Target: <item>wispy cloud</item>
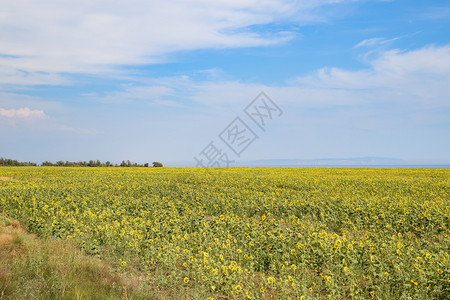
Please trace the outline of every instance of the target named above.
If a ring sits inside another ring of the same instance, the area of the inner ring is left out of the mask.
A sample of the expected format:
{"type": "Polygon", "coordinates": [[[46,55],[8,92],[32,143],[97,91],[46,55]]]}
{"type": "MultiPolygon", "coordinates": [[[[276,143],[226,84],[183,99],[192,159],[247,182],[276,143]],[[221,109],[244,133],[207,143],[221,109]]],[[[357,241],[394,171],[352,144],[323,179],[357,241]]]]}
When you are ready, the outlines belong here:
{"type": "Polygon", "coordinates": [[[31,110],[30,108],[26,107],[25,108],[13,109],[8,109],[0,108],[0,116],[8,118],[14,118],[33,119],[44,119],[48,118],[44,112],[45,111],[39,110],[31,110]]]}
{"type": "Polygon", "coordinates": [[[375,38],[366,39],[360,42],[356,45],[355,44],[354,48],[367,47],[372,47],[376,46],[383,45],[390,43],[399,39],[401,37],[391,38],[393,39],[377,38],[379,37],[375,38]]]}
{"type": "Polygon", "coordinates": [[[382,53],[376,58],[370,62],[369,68],[353,71],[336,68],[323,68],[317,71],[314,75],[298,78],[297,82],[302,84],[319,88],[336,89],[394,89],[406,94],[420,89],[429,96],[439,93],[444,89],[448,90],[448,83],[450,79],[450,45],[441,47],[430,46],[420,49],[411,51],[393,50],[389,50],[382,53]]]}
{"type": "Polygon", "coordinates": [[[80,0],[76,2],[62,2],[55,0],[45,0],[37,2],[29,0],[3,2],[0,23],[0,81],[7,81],[1,73],[13,73],[12,83],[22,82],[26,84],[44,81],[53,82],[59,79],[47,75],[60,72],[96,73],[109,72],[120,65],[149,64],[166,60],[168,53],[184,50],[264,46],[282,43],[293,38],[295,33],[284,30],[277,32],[259,31],[252,29],[255,25],[260,26],[288,19],[315,21],[313,15],[317,15],[316,9],[325,5],[351,1],[347,0],[296,1],[288,0],[278,0],[208,1],[204,0],[188,1],[177,0],[161,1],[134,0],[122,2],[80,0]]]}
{"type": "Polygon", "coordinates": [[[147,78],[145,83],[140,82],[138,86],[124,86],[122,91],[116,92],[95,99],[99,101],[111,103],[121,103],[127,101],[145,101],[163,104],[160,100],[183,103],[189,102],[213,109],[243,105],[261,90],[266,91],[287,105],[301,107],[351,106],[369,102],[411,103],[412,101],[429,106],[448,106],[447,96],[450,92],[450,45],[441,47],[430,46],[415,50],[408,51],[396,49],[380,52],[378,56],[370,61],[367,68],[356,70],[349,70],[331,67],[322,68],[306,76],[296,78],[283,85],[272,86],[261,84],[226,80],[219,76],[209,80],[196,80],[188,76],[179,76],[156,78],[147,78]]]}
{"type": "Polygon", "coordinates": [[[67,85],[68,81],[62,76],[54,73],[42,72],[33,71],[29,72],[15,66],[14,67],[14,62],[15,58],[3,58],[4,62],[5,61],[9,60],[9,63],[1,64],[2,58],[0,55],[0,84],[5,85],[67,85]]]}

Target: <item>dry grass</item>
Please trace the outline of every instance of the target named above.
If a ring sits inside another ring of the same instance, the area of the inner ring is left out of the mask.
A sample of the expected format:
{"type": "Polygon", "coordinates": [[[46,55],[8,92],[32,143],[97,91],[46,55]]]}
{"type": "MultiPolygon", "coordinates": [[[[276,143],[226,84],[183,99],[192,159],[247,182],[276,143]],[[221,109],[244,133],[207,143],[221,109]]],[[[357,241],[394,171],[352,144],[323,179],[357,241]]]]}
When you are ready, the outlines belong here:
{"type": "Polygon", "coordinates": [[[17,221],[8,219],[0,212],[0,299],[151,299],[162,298],[158,291],[158,287],[152,287],[146,284],[144,275],[134,271],[120,270],[116,269],[106,262],[97,258],[84,254],[68,241],[52,238],[44,239],[28,233],[17,221]]]}
{"type": "Polygon", "coordinates": [[[0,235],[0,247],[4,247],[3,246],[8,244],[12,242],[13,236],[11,234],[3,233],[1,234],[0,235]]]}
{"type": "Polygon", "coordinates": [[[0,181],[9,181],[18,182],[18,180],[8,177],[0,177],[0,181]]]}

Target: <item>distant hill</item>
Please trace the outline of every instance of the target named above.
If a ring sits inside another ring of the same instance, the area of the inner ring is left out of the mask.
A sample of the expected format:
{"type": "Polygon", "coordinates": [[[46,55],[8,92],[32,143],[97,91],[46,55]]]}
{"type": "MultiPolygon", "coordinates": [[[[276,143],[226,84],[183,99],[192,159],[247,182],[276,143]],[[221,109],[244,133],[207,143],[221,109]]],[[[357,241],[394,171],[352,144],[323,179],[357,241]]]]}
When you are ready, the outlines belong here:
{"type": "MultiPolygon", "coordinates": [[[[328,158],[306,159],[271,159],[247,161],[237,161],[230,164],[230,167],[366,167],[407,168],[450,168],[450,162],[420,161],[411,161],[394,158],[384,157],[357,157],[353,158],[328,158]]],[[[194,161],[190,162],[178,162],[168,163],[167,165],[171,167],[195,167],[196,165],[194,161]]]]}
{"type": "Polygon", "coordinates": [[[308,159],[281,159],[259,160],[252,161],[246,162],[238,162],[235,164],[250,166],[285,167],[306,167],[317,166],[317,167],[324,166],[322,167],[331,166],[374,166],[387,165],[385,166],[394,165],[401,165],[407,163],[400,159],[380,157],[358,157],[356,158],[330,158],[308,159]]]}

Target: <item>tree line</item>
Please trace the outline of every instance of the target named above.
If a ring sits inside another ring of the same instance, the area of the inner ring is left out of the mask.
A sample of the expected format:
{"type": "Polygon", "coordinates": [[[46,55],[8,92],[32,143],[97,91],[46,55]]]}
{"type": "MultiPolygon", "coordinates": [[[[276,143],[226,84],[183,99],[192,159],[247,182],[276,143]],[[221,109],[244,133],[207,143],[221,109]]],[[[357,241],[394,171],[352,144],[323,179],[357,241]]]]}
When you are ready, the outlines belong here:
{"type": "Polygon", "coordinates": [[[31,162],[20,162],[16,160],[4,158],[0,157],[0,166],[35,166],[38,164],[31,162]]]}
{"type": "MultiPolygon", "coordinates": [[[[109,162],[111,161],[101,162],[100,160],[80,161],[76,162],[66,161],[61,160],[54,163],[49,161],[42,162],[41,166],[50,166],[73,167],[151,167],[149,166],[156,167],[163,167],[163,164],[159,162],[154,161],[151,165],[148,163],[141,164],[137,163],[134,163],[129,160],[125,161],[124,159],[120,164],[116,164],[109,162]]],[[[20,162],[16,160],[8,159],[4,158],[0,158],[0,166],[37,166],[37,164],[32,162],[20,162]]]]}

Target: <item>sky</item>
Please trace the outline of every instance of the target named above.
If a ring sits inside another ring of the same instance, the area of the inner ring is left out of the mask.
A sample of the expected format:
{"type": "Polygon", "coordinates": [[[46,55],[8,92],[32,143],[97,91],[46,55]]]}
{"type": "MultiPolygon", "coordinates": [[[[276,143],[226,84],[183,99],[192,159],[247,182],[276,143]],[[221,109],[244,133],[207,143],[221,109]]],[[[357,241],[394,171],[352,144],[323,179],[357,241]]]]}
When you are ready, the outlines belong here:
{"type": "Polygon", "coordinates": [[[172,0],[164,1],[142,0],[115,1],[99,0],[14,0],[0,4],[0,156],[25,161],[90,160],[148,162],[159,161],[167,165],[226,166],[236,162],[270,159],[297,159],[374,157],[395,158],[410,162],[450,164],[450,3],[445,1],[393,0],[214,0],[172,0]]]}

